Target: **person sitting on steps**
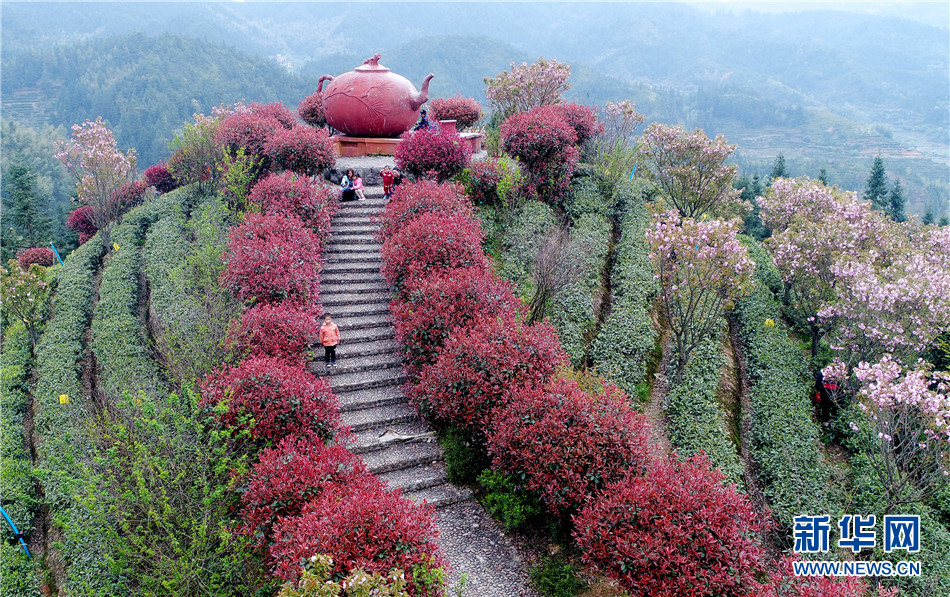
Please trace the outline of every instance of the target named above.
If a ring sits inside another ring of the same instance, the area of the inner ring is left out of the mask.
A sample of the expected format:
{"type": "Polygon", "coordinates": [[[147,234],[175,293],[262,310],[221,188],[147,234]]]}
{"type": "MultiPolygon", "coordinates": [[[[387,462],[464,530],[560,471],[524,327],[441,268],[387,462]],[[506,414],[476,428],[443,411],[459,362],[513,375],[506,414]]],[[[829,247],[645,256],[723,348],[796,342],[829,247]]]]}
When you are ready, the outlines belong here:
{"type": "Polygon", "coordinates": [[[361,201],[365,199],[363,182],[362,179],[358,173],[356,173],[353,180],[353,188],[355,192],[357,199],[361,201]]]}
{"type": "Polygon", "coordinates": [[[355,175],[353,169],[348,169],[341,181],[341,190],[342,194],[341,199],[343,201],[350,201],[354,199],[355,194],[354,183],[355,175]]]}

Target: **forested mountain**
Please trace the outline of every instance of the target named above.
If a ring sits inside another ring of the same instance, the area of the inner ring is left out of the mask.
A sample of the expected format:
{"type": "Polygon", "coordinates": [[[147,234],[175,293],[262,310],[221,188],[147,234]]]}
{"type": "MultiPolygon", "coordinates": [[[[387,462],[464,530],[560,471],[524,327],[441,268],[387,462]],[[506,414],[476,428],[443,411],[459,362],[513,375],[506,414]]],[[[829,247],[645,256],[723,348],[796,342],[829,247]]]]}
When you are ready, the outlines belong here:
{"type": "Polygon", "coordinates": [[[403,3],[397,4],[359,3],[3,3],[3,116],[36,126],[44,123],[67,126],[101,114],[111,124],[122,146],[137,148],[142,168],[166,156],[173,131],[196,112],[226,101],[282,101],[292,108],[314,88],[319,75],[344,73],[378,50],[385,64],[418,84],[428,71],[435,73],[430,96],[464,95],[484,101],[483,78],[542,55],[573,64],[569,99],[591,105],[631,98],[648,119],[699,127],[739,145],[737,159],[745,171],[765,173],[778,152],[785,155],[791,175],[815,175],[824,167],[834,183],[860,191],[874,157],[883,155],[890,173],[904,183],[912,212],[931,204],[942,213],[948,193],[950,41],[939,19],[931,26],[893,16],[811,10],[799,13],[717,12],[708,7],[665,3],[403,3]]]}
{"type": "Polygon", "coordinates": [[[212,106],[241,100],[265,102],[282,101],[294,106],[310,91],[302,79],[286,72],[272,62],[246,54],[230,47],[167,34],[158,37],[136,33],[62,46],[55,46],[3,57],[3,88],[5,105],[19,93],[33,92],[39,114],[52,124],[68,126],[100,115],[108,122],[123,146],[136,148],[144,167],[167,156],[172,133],[196,113],[209,113],[212,106]]]}

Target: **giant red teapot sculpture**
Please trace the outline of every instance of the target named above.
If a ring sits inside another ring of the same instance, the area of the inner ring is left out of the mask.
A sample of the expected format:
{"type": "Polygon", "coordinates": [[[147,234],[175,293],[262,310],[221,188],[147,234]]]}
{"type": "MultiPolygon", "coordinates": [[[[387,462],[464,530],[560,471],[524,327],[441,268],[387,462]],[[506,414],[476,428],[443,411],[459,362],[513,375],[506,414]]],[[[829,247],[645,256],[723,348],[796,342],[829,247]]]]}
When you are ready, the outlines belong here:
{"type": "Polygon", "coordinates": [[[329,75],[320,76],[317,92],[322,98],[326,120],[331,127],[347,135],[355,137],[397,137],[412,127],[418,120],[420,107],[428,100],[428,86],[434,75],[430,73],[424,80],[420,92],[407,79],[378,64],[380,57],[378,53],[358,67],[335,78],[329,75]],[[324,81],[329,81],[327,88],[323,89],[324,81]]]}

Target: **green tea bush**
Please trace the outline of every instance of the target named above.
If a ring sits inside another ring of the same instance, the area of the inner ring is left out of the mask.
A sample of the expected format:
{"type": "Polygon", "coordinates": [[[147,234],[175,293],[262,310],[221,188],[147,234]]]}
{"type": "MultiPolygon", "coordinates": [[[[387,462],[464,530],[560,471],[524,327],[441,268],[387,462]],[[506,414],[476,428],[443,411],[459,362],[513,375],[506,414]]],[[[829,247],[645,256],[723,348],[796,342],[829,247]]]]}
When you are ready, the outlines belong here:
{"type": "Polygon", "coordinates": [[[502,237],[502,262],[499,268],[499,274],[515,283],[520,296],[530,299],[533,283],[530,278],[534,260],[548,232],[557,223],[553,209],[548,205],[540,201],[526,201],[514,214],[502,237]]]}
{"type": "Polygon", "coordinates": [[[170,374],[179,384],[190,383],[204,376],[226,358],[224,343],[230,321],[240,309],[240,304],[231,294],[219,287],[218,277],[224,265],[220,257],[225,250],[229,217],[227,207],[214,196],[197,205],[188,221],[183,218],[166,218],[150,230],[144,250],[145,270],[151,293],[151,306],[154,312],[156,327],[156,345],[170,374]]]}
{"type": "Polygon", "coordinates": [[[100,532],[97,538],[109,571],[127,580],[128,594],[147,595],[248,595],[256,582],[255,571],[260,569],[260,562],[250,551],[246,538],[230,530],[234,524],[230,512],[239,499],[231,487],[232,475],[239,476],[246,470],[246,462],[229,451],[230,433],[208,427],[198,404],[198,394],[187,390],[180,396],[172,394],[154,398],[144,392],[128,394],[97,422],[93,432],[95,448],[92,460],[84,467],[81,500],[100,532]]]}
{"type": "MultiPolygon", "coordinates": [[[[28,383],[31,366],[29,337],[22,323],[16,322],[6,329],[3,343],[2,366],[0,370],[0,489],[0,502],[23,536],[28,538],[33,530],[33,519],[38,503],[35,479],[33,475],[31,458],[26,446],[24,422],[24,417],[29,407],[28,383]]],[[[2,522],[0,534],[0,594],[12,597],[31,597],[39,593],[35,561],[28,559],[6,522],[2,522]]]]}
{"type": "Polygon", "coordinates": [[[518,484],[513,476],[507,475],[499,471],[485,470],[478,477],[478,482],[486,492],[482,499],[483,504],[490,515],[504,524],[507,529],[512,530],[525,528],[541,516],[542,508],[536,494],[527,490],[518,484]]]}
{"type": "Polygon", "coordinates": [[[440,431],[439,437],[443,450],[443,455],[446,468],[447,478],[454,484],[461,485],[474,483],[481,472],[490,466],[491,462],[483,447],[473,441],[469,432],[457,427],[448,427],[440,431]]]}
{"type": "Polygon", "coordinates": [[[564,203],[564,209],[572,221],[576,221],[582,216],[592,214],[602,216],[611,220],[617,216],[617,202],[620,196],[616,194],[612,196],[605,194],[605,189],[594,173],[579,168],[572,182],[571,191],[564,203]],[[582,173],[588,176],[577,176],[582,173]]]}
{"type": "Polygon", "coordinates": [[[530,570],[531,586],[546,597],[574,597],[587,587],[587,583],[582,579],[578,577],[578,572],[574,565],[568,562],[563,557],[554,556],[545,558],[536,566],[530,570]]]}
{"type": "Polygon", "coordinates": [[[725,362],[720,347],[722,335],[722,330],[696,348],[686,368],[681,385],[675,385],[675,371],[667,371],[671,386],[666,398],[667,432],[670,440],[680,457],[687,458],[704,451],[711,464],[719,468],[726,477],[727,481],[742,486],[743,467],[739,460],[735,444],[730,440],[724,419],[724,414],[717,396],[721,378],[720,371],[725,362]]]}
{"type": "MultiPolygon", "coordinates": [[[[29,378],[31,366],[29,339],[22,322],[16,322],[6,329],[3,346],[2,365],[0,372],[0,442],[0,502],[22,534],[28,537],[32,530],[32,519],[38,503],[30,458],[26,445],[24,417],[29,407],[29,378]]],[[[12,532],[4,521],[0,537],[12,540],[12,532]]]]}
{"type": "Polygon", "coordinates": [[[139,288],[139,272],[141,264],[141,238],[137,233],[139,229],[134,222],[127,222],[116,228],[112,236],[119,249],[113,250],[103,271],[99,288],[100,300],[96,306],[92,323],[92,346],[99,369],[99,388],[110,402],[118,400],[126,391],[137,393],[142,390],[153,397],[163,392],[163,387],[158,366],[151,356],[144,324],[138,313],[139,294],[145,290],[139,288]]]}
{"type": "Polygon", "coordinates": [[[644,235],[651,218],[645,203],[650,194],[648,184],[639,180],[617,186],[616,200],[622,211],[620,239],[615,248],[615,262],[610,273],[612,306],[611,310],[590,347],[591,357],[598,371],[612,380],[631,395],[637,394],[637,385],[643,378],[656,346],[656,333],[649,313],[658,290],[644,235]]]}
{"type": "Polygon", "coordinates": [[[813,380],[808,364],[799,347],[789,336],[787,328],[781,321],[781,306],[767,286],[768,266],[756,268],[756,286],[751,295],[737,302],[734,315],[747,359],[752,409],[751,453],[758,464],[766,496],[778,522],[788,530],[792,527],[794,517],[804,512],[837,512],[837,507],[829,492],[831,472],[824,460],[819,441],[819,430],[812,418],[811,396],[813,389],[813,380]],[[774,326],[765,325],[769,319],[775,322],[774,326]]]}
{"type": "Polygon", "coordinates": [[[603,282],[602,278],[611,240],[611,230],[609,221],[603,216],[595,214],[584,214],[578,218],[570,232],[572,241],[583,254],[581,261],[583,270],[580,274],[580,280],[566,287],[554,297],[550,311],[550,321],[557,329],[564,349],[568,354],[574,366],[579,366],[586,361],[588,345],[595,330],[597,319],[595,311],[595,301],[602,288],[603,282]]]}

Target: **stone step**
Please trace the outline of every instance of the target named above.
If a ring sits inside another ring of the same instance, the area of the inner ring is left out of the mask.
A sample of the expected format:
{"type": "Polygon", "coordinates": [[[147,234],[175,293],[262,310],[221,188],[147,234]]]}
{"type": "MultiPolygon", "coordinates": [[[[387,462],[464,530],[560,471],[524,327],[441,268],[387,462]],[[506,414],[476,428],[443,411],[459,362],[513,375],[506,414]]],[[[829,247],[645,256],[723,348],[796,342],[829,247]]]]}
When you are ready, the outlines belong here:
{"type": "Polygon", "coordinates": [[[325,265],[334,264],[340,264],[344,265],[351,264],[371,264],[378,270],[383,262],[378,251],[364,251],[363,250],[350,252],[337,252],[329,254],[324,253],[324,261],[325,265]]]}
{"type": "MultiPolygon", "coordinates": [[[[334,393],[341,394],[357,390],[395,386],[400,388],[406,381],[405,375],[398,369],[391,370],[380,370],[362,371],[331,376],[331,387],[334,393]]],[[[321,370],[324,364],[320,364],[316,367],[312,367],[310,371],[321,370]]]]}
{"type": "Polygon", "coordinates": [[[361,315],[357,316],[345,315],[339,315],[335,318],[341,334],[346,332],[369,328],[387,326],[392,324],[390,317],[386,314],[373,314],[371,315],[361,315]]]}
{"type": "Polygon", "coordinates": [[[364,430],[354,433],[354,440],[346,445],[355,454],[364,454],[375,451],[387,449],[394,445],[424,441],[430,441],[434,434],[425,423],[419,419],[415,420],[390,424],[383,427],[377,427],[364,430]]]}
{"type": "Polygon", "coordinates": [[[325,287],[329,287],[328,292],[358,292],[366,290],[363,286],[371,284],[377,286],[382,290],[390,289],[385,279],[379,271],[357,272],[329,272],[323,271],[321,274],[321,290],[325,287]],[[352,290],[347,287],[354,286],[352,290]]]}
{"type": "Polygon", "coordinates": [[[384,428],[400,423],[418,420],[418,415],[414,407],[406,402],[341,413],[341,420],[343,424],[351,428],[354,433],[369,429],[384,428]]]}
{"type": "Polygon", "coordinates": [[[337,261],[325,263],[321,273],[325,277],[335,277],[344,274],[355,274],[359,275],[372,274],[379,275],[381,263],[381,258],[373,261],[366,260],[364,261],[337,261]]]}
{"type": "Polygon", "coordinates": [[[353,211],[347,210],[347,211],[339,213],[332,218],[331,223],[331,230],[336,230],[338,226],[354,225],[363,226],[372,226],[378,230],[380,222],[371,215],[365,215],[361,213],[354,213],[353,211]]]}
{"type": "Polygon", "coordinates": [[[331,314],[335,318],[342,318],[372,315],[389,315],[389,308],[387,303],[357,303],[349,305],[337,305],[331,314]]]}
{"type": "Polygon", "coordinates": [[[324,249],[324,255],[330,254],[332,255],[345,254],[373,252],[378,253],[382,246],[380,242],[372,243],[351,243],[331,238],[330,242],[327,243],[324,249]]]}
{"type": "Polygon", "coordinates": [[[332,280],[322,279],[320,285],[321,296],[326,296],[336,294],[365,293],[375,293],[386,292],[390,290],[389,286],[380,276],[378,281],[358,282],[342,280],[332,280]]]}
{"type": "Polygon", "coordinates": [[[335,242],[341,242],[347,244],[379,244],[379,242],[372,233],[360,232],[338,232],[333,232],[332,239],[328,246],[332,245],[335,242]]]}
{"type": "Polygon", "coordinates": [[[434,440],[430,442],[419,442],[396,445],[386,450],[374,451],[363,455],[364,461],[369,471],[375,474],[381,474],[428,464],[442,460],[441,446],[434,440]]]}
{"type": "Polygon", "coordinates": [[[439,462],[429,463],[406,469],[397,470],[379,475],[380,479],[387,483],[390,488],[397,488],[404,492],[417,491],[446,483],[447,477],[444,462],[439,462]]]}
{"type": "MultiPolygon", "coordinates": [[[[336,352],[338,359],[342,359],[342,362],[338,362],[340,373],[348,366],[347,359],[352,359],[375,356],[387,356],[393,359],[400,359],[402,354],[398,343],[393,339],[386,339],[384,340],[372,340],[364,342],[348,342],[338,347],[336,352]]],[[[313,349],[315,355],[317,355],[317,361],[320,361],[324,353],[322,346],[315,345],[313,349]]]]}
{"type": "Polygon", "coordinates": [[[323,356],[323,351],[318,348],[315,352],[316,357],[311,368],[317,376],[330,376],[331,378],[358,372],[379,371],[401,367],[401,356],[396,354],[357,355],[346,351],[347,346],[340,346],[336,352],[337,363],[335,367],[326,367],[325,362],[319,357],[323,356]]]}
{"type": "Polygon", "coordinates": [[[339,401],[341,413],[360,410],[401,403],[406,403],[406,398],[400,385],[365,389],[346,392],[335,392],[339,401]]]}
{"type": "Polygon", "coordinates": [[[360,327],[349,330],[344,338],[342,338],[343,343],[340,348],[345,348],[345,343],[360,343],[378,340],[393,339],[395,336],[394,330],[389,323],[381,325],[360,327]]]}
{"type": "Polygon", "coordinates": [[[404,493],[404,497],[417,502],[425,502],[435,508],[441,508],[472,499],[472,494],[471,490],[454,486],[450,484],[443,484],[415,491],[408,491],[404,493]]]}
{"type": "Polygon", "coordinates": [[[335,221],[331,222],[331,234],[335,235],[346,234],[374,234],[379,228],[379,226],[370,224],[363,218],[359,218],[355,221],[349,222],[341,222],[335,221]]]}
{"type": "Polygon", "coordinates": [[[363,293],[345,292],[339,292],[325,293],[321,291],[320,301],[326,311],[330,311],[329,307],[347,306],[361,304],[383,304],[388,305],[392,297],[390,292],[369,292],[363,293]]]}

